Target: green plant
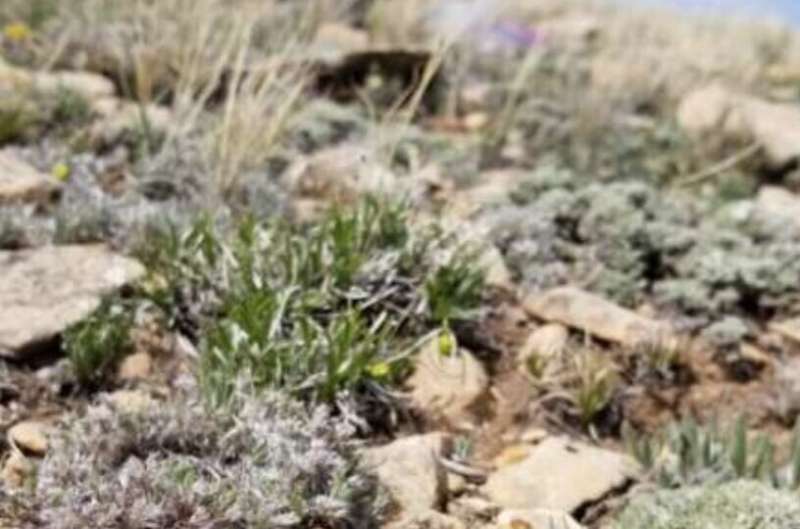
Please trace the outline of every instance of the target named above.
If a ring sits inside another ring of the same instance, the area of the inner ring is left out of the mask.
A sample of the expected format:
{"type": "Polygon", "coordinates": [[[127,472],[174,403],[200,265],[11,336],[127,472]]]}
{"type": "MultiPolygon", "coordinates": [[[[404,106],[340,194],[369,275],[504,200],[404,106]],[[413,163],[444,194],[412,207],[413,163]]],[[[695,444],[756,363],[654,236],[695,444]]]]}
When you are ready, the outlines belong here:
{"type": "Polygon", "coordinates": [[[619,381],[615,370],[612,364],[597,352],[592,350],[585,350],[575,354],[573,358],[575,375],[575,382],[570,393],[574,405],[583,428],[589,428],[599,415],[603,411],[608,407],[617,390],[619,381]]]}
{"type": "Polygon", "coordinates": [[[186,231],[167,229],[140,253],[151,268],[151,279],[145,283],[147,295],[166,317],[166,323],[196,338],[201,345],[199,373],[203,389],[214,404],[222,404],[231,396],[237,379],[244,374],[259,388],[280,388],[309,400],[332,401],[342,392],[357,393],[372,383],[390,384],[404,369],[406,355],[395,355],[421,335],[437,327],[443,316],[461,315],[480,299],[480,283],[470,267],[454,258],[443,267],[432,263],[433,249],[449,252],[448,243],[425,231],[410,229],[406,206],[367,197],[352,209],[332,209],[322,221],[300,226],[248,217],[229,223],[203,217],[186,231]],[[439,301],[430,305],[430,292],[439,301]]]}
{"type": "Polygon", "coordinates": [[[0,146],[25,139],[28,134],[40,122],[40,117],[36,111],[32,107],[30,102],[24,100],[17,96],[6,97],[0,92],[0,146]]]}
{"type": "Polygon", "coordinates": [[[744,418],[740,417],[728,431],[722,432],[715,423],[709,427],[701,427],[695,421],[688,419],[672,425],[656,436],[638,436],[626,427],[623,434],[630,452],[662,487],[669,487],[715,483],[740,479],[750,479],[759,480],[777,488],[797,489],[800,485],[800,421],[795,429],[789,465],[785,471],[779,473],[776,467],[774,443],[765,435],[760,435],[754,441],[749,438],[744,418]]]}
{"type": "Polygon", "coordinates": [[[64,87],[59,87],[53,96],[53,105],[51,117],[55,122],[65,125],[72,125],[86,123],[91,114],[91,109],[89,103],[85,97],[79,93],[64,87]]]}
{"type": "Polygon", "coordinates": [[[131,346],[130,332],[133,322],[131,312],[120,304],[113,301],[104,301],[92,315],[68,329],[64,334],[63,345],[79,383],[84,386],[91,387],[101,384],[121,357],[128,353],[131,346]]]}
{"type": "Polygon", "coordinates": [[[447,262],[439,266],[425,284],[426,299],[432,316],[435,322],[444,323],[457,318],[465,316],[465,311],[476,307],[480,304],[482,290],[484,285],[484,272],[464,255],[456,255],[447,262]]]}

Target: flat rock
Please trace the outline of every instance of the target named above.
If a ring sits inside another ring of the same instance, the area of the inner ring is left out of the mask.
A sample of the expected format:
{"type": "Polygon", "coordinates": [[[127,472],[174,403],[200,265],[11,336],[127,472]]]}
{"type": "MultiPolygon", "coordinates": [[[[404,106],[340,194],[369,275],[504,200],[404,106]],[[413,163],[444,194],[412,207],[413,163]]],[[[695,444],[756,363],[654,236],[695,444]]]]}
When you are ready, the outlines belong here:
{"type": "Polygon", "coordinates": [[[429,341],[414,359],[414,373],[408,378],[408,385],[411,390],[411,399],[417,407],[441,417],[453,424],[457,424],[469,418],[469,410],[488,388],[489,378],[482,364],[468,351],[461,349],[445,356],[440,352],[438,339],[429,341]]]}
{"type": "Polygon", "coordinates": [[[587,503],[599,500],[608,493],[625,485],[637,477],[639,471],[635,462],[629,456],[561,438],[551,437],[528,449],[526,457],[498,469],[490,475],[484,489],[490,500],[507,509],[547,509],[569,513],[587,503]]]}
{"type": "Polygon", "coordinates": [[[31,202],[42,203],[52,200],[57,191],[57,187],[52,178],[45,174],[40,172],[7,149],[2,149],[0,153],[0,205],[19,202],[31,202]]]}
{"type": "Polygon", "coordinates": [[[439,462],[437,457],[446,455],[450,448],[450,441],[447,435],[442,433],[421,434],[399,439],[383,446],[365,449],[362,453],[362,460],[367,470],[375,474],[382,484],[388,489],[401,511],[402,519],[426,514],[432,509],[439,509],[445,500],[447,485],[446,472],[439,462]]]}
{"type": "Polygon", "coordinates": [[[21,251],[0,251],[0,270],[4,270],[0,277],[0,356],[20,359],[51,343],[67,328],[85,318],[99,306],[102,297],[111,293],[143,276],[145,272],[144,267],[136,261],[113,253],[101,245],[72,245],[68,246],[53,246],[21,251]]]}
{"type": "Polygon", "coordinates": [[[545,509],[509,509],[501,512],[497,518],[497,525],[498,529],[585,529],[571,516],[564,512],[545,509]]]}
{"type": "Polygon", "coordinates": [[[37,421],[24,421],[14,425],[8,430],[7,434],[9,441],[22,450],[36,456],[44,456],[48,448],[48,442],[45,425],[37,421]]]}
{"type": "Polygon", "coordinates": [[[619,306],[597,295],[572,287],[559,287],[540,294],[528,295],[524,301],[524,308],[533,316],[549,322],[557,322],[577,329],[604,340],[630,346],[650,341],[662,339],[669,335],[669,328],[665,323],[646,318],[632,311],[619,306]]]}
{"type": "Polygon", "coordinates": [[[104,76],[94,73],[78,71],[57,71],[55,72],[38,72],[34,74],[32,81],[36,89],[41,91],[52,92],[64,89],[71,91],[90,101],[102,97],[113,96],[116,90],[112,81],[104,76]]]}

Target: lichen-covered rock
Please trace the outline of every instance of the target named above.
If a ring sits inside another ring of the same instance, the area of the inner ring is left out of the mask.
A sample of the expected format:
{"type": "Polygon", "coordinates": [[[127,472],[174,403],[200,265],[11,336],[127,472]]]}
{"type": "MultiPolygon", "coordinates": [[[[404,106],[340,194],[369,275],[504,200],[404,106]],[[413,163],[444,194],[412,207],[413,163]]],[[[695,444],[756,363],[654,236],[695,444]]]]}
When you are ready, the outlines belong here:
{"type": "Polygon", "coordinates": [[[737,481],[719,485],[685,488],[672,491],[664,491],[635,498],[612,527],[616,529],[795,529],[800,527],[800,502],[795,494],[775,490],[764,484],[748,481],[737,481]]]}

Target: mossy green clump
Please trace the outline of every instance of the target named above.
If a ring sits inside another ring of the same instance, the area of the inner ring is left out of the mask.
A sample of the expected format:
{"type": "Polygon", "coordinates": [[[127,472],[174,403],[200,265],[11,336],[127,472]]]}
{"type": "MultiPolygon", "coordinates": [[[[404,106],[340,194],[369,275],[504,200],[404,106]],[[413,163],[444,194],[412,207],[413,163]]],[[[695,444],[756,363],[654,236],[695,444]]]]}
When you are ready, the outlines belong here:
{"type": "Polygon", "coordinates": [[[800,525],[800,500],[795,493],[779,491],[761,483],[743,480],[718,485],[700,486],[660,492],[635,498],[612,527],[616,529],[797,529],[800,525]]]}

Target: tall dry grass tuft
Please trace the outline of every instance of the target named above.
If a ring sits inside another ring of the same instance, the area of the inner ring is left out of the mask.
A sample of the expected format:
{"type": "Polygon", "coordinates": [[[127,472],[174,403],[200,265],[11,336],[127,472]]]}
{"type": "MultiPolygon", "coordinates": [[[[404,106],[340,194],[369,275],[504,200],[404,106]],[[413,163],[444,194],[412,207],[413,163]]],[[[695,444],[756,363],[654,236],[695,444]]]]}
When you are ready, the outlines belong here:
{"type": "Polygon", "coordinates": [[[288,120],[300,101],[308,73],[303,50],[321,16],[319,2],[286,3],[274,0],[78,0],[73,2],[52,2],[53,9],[42,29],[44,49],[38,54],[38,67],[74,67],[102,72],[115,80],[121,93],[143,105],[153,103],[170,105],[174,119],[166,136],[165,151],[179,142],[193,141],[193,150],[202,155],[202,163],[214,189],[224,196],[248,173],[259,167],[275,151],[288,120]]]}

